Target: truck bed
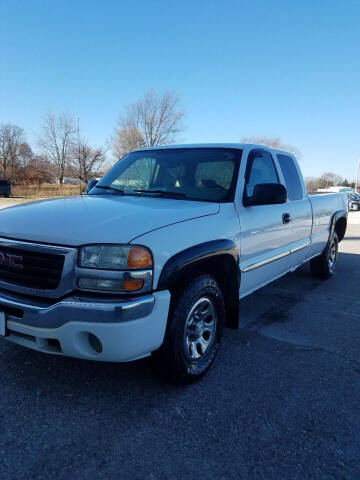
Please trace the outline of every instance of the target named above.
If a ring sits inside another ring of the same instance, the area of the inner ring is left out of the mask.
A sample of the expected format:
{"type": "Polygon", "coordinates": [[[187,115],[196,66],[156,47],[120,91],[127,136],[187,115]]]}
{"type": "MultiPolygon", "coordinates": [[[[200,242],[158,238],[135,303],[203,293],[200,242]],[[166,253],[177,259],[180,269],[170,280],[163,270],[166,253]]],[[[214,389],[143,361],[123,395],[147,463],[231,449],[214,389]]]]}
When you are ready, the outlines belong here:
{"type": "Polygon", "coordinates": [[[311,238],[311,243],[312,245],[310,253],[310,257],[314,254],[323,249],[328,239],[332,216],[337,212],[342,211],[347,211],[348,209],[346,195],[342,193],[327,193],[325,194],[309,194],[308,197],[311,205],[313,218],[313,224],[311,238]]]}

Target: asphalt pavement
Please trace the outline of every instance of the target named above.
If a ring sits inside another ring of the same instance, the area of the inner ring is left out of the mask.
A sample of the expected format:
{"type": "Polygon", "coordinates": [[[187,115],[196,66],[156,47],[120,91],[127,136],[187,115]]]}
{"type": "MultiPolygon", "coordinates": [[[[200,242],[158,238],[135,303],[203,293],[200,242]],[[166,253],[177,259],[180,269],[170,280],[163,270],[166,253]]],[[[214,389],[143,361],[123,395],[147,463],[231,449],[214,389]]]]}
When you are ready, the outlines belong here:
{"type": "Polygon", "coordinates": [[[102,364],[43,354],[0,340],[0,480],[165,479],[267,479],[331,480],[360,479],[360,212],[353,212],[346,239],[341,244],[337,275],[326,282],[312,278],[306,266],[241,301],[241,330],[225,332],[221,350],[211,371],[199,383],[186,387],[175,386],[154,376],[146,359],[128,364],[102,364]]]}

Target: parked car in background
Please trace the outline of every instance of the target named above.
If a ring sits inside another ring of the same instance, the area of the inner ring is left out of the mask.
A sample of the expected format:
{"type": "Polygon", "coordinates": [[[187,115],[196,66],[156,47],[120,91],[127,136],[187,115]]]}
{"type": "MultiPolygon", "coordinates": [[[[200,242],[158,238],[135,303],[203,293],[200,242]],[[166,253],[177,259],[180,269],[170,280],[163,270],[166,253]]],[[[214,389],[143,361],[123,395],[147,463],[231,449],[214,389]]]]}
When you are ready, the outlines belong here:
{"type": "Polygon", "coordinates": [[[309,261],[312,274],[325,280],[335,273],[339,242],[344,238],[347,222],[347,200],[345,194],[337,193],[308,196],[299,167],[292,154],[258,145],[242,144],[207,144],[143,149],[130,153],[110,169],[100,181],[92,180],[87,189],[88,195],[64,198],[11,207],[0,211],[0,335],[18,344],[44,352],[100,361],[123,362],[152,355],[153,364],[159,371],[186,383],[201,377],[211,366],[219,348],[223,327],[239,328],[239,299],[309,261]]]}
{"type": "Polygon", "coordinates": [[[347,195],[349,210],[354,211],[360,210],[360,197],[356,194],[347,194],[347,195]]]}
{"type": "Polygon", "coordinates": [[[10,196],[11,192],[11,187],[10,183],[6,180],[0,180],[0,195],[7,198],[10,196]]]}

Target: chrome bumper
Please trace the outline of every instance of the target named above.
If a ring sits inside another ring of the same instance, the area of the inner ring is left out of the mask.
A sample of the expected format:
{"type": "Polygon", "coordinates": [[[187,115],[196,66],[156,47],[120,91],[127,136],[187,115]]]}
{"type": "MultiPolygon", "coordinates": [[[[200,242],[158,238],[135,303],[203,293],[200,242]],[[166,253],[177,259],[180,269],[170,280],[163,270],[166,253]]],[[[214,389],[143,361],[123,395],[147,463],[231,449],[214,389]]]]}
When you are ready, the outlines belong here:
{"type": "Polygon", "coordinates": [[[93,301],[85,300],[79,297],[69,297],[54,303],[42,299],[23,301],[17,296],[2,292],[0,295],[0,310],[3,309],[7,315],[24,324],[38,327],[55,328],[72,321],[77,321],[96,322],[100,321],[113,322],[119,322],[131,320],[149,315],[153,311],[155,299],[154,295],[149,295],[119,301],[105,300],[93,301]]]}
{"type": "Polygon", "coordinates": [[[6,314],[6,339],[30,348],[50,353],[54,353],[81,358],[105,361],[127,361],[147,355],[160,346],[164,337],[171,294],[167,291],[162,291],[140,297],[122,301],[86,301],[77,297],[71,297],[49,305],[44,300],[22,301],[9,294],[0,293],[0,310],[4,310],[6,314]],[[96,342],[102,347],[96,348],[96,342]]]}

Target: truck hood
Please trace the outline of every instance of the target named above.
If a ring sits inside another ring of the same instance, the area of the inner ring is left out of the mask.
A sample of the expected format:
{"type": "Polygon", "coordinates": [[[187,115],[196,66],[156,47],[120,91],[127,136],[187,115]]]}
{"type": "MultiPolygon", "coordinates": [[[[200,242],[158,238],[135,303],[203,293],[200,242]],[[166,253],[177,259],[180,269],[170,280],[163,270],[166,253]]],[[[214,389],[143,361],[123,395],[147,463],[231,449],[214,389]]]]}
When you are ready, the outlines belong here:
{"type": "Polygon", "coordinates": [[[8,238],[70,246],[76,246],[93,243],[127,243],[145,233],[171,224],[218,213],[219,207],[218,203],[199,202],[155,197],[135,196],[101,195],[68,197],[29,203],[0,210],[0,236],[8,238]]]}

